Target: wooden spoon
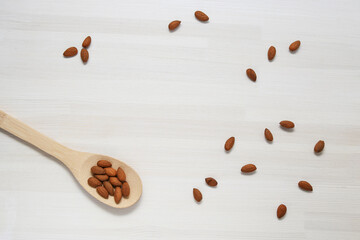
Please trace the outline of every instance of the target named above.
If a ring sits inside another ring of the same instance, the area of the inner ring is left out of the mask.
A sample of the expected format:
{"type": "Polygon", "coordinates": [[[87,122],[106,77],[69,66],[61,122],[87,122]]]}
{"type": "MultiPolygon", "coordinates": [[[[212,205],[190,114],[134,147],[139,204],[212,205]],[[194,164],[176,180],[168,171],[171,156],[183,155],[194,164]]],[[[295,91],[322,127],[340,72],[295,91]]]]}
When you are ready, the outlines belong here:
{"type": "Polygon", "coordinates": [[[3,112],[0,109],[0,128],[35,146],[45,152],[60,160],[65,165],[66,165],[80,184],[88,193],[101,202],[115,208],[126,208],[131,206],[138,201],[142,193],[142,183],[140,177],[131,167],[116,159],[102,155],[76,151],[68,148],[58,143],[33,129],[16,119],[3,112]],[[88,178],[92,176],[90,171],[91,167],[96,165],[98,160],[107,160],[111,162],[114,169],[121,167],[126,174],[126,179],[130,186],[131,191],[128,198],[122,198],[119,204],[116,204],[113,197],[111,196],[107,199],[102,198],[96,191],[96,189],[89,186],[87,182],[88,178]]]}

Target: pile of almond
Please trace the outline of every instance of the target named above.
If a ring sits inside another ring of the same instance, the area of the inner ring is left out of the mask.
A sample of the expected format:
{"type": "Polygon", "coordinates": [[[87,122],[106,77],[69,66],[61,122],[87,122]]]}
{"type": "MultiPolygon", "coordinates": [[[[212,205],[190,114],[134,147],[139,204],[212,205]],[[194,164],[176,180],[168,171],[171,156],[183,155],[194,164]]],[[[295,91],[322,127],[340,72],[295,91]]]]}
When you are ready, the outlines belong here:
{"type": "MultiPolygon", "coordinates": [[[[91,37],[89,36],[85,38],[82,44],[82,48],[83,47],[80,54],[82,60],[84,64],[87,63],[87,62],[89,58],[89,53],[87,49],[90,46],[91,42],[91,37]]],[[[66,49],[63,54],[64,57],[69,58],[67,57],[72,57],[77,55],[78,51],[76,47],[71,47],[67,49],[66,49]]]]}
{"type": "Polygon", "coordinates": [[[119,167],[116,171],[112,166],[111,162],[105,160],[101,160],[97,162],[97,166],[93,166],[91,169],[91,173],[93,176],[88,179],[88,183],[90,187],[96,188],[98,194],[103,198],[108,199],[109,195],[114,197],[115,201],[118,205],[122,197],[128,197],[130,193],[130,187],[126,179],[126,175],[124,171],[119,167]]]}

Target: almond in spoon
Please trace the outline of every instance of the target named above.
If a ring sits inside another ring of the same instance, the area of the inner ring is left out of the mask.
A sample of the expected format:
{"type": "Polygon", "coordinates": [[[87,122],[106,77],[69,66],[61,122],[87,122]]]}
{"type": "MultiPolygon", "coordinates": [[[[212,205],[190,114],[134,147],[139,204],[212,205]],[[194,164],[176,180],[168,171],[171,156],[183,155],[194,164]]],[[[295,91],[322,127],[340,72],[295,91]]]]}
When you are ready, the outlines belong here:
{"type": "Polygon", "coordinates": [[[120,187],[116,187],[115,189],[114,196],[115,203],[119,204],[120,201],[122,197],[122,192],[120,187]]]}
{"type": "Polygon", "coordinates": [[[117,172],[114,168],[108,167],[110,168],[105,168],[105,174],[109,176],[110,177],[115,177],[117,173],[117,172]]]}
{"type": "Polygon", "coordinates": [[[105,170],[102,168],[98,166],[93,166],[91,169],[91,173],[94,175],[100,175],[105,174],[105,170]]]}
{"type": "Polygon", "coordinates": [[[117,177],[110,177],[109,182],[115,187],[121,187],[122,185],[122,184],[118,179],[117,177]]]}
{"type": "Polygon", "coordinates": [[[97,163],[98,166],[104,168],[111,167],[112,166],[111,162],[110,162],[106,160],[99,160],[97,163]]]}
{"type": "Polygon", "coordinates": [[[106,181],[110,178],[109,177],[108,175],[94,175],[94,177],[101,181],[101,182],[106,181]]]}
{"type": "Polygon", "coordinates": [[[102,186],[100,186],[96,188],[96,190],[100,196],[106,199],[108,199],[109,194],[107,190],[102,186]]]}
{"type": "Polygon", "coordinates": [[[124,182],[122,186],[122,194],[124,197],[128,197],[130,193],[130,187],[128,183],[129,182],[124,182]]]}
{"type": "Polygon", "coordinates": [[[109,194],[109,195],[113,196],[114,194],[114,189],[110,182],[106,181],[104,181],[103,184],[105,188],[109,194]]]}
{"type": "Polygon", "coordinates": [[[102,184],[98,179],[94,177],[90,177],[88,180],[88,185],[94,188],[95,188],[102,185],[102,184]]]}

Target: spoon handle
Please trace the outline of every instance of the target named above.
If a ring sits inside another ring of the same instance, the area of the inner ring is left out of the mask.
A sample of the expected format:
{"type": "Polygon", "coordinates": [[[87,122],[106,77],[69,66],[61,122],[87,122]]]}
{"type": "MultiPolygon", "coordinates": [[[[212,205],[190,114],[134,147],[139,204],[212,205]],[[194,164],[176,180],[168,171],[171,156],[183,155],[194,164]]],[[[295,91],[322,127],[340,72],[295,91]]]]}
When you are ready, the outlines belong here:
{"type": "Polygon", "coordinates": [[[35,130],[23,123],[0,110],[0,128],[35,146],[45,152],[53,156],[61,161],[68,166],[68,162],[67,160],[72,153],[74,151],[66,147],[47,137],[39,132],[35,130]]]}

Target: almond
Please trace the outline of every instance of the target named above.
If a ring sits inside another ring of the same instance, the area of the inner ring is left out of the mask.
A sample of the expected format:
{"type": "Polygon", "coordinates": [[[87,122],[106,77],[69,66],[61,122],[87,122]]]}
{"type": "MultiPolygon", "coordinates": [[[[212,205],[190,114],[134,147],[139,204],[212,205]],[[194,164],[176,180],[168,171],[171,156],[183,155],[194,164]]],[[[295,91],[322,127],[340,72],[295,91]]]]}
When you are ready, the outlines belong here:
{"type": "Polygon", "coordinates": [[[276,48],[273,46],[271,46],[268,50],[268,59],[269,61],[273,60],[274,56],[275,58],[276,52],[276,48]]]}
{"type": "Polygon", "coordinates": [[[322,140],[319,140],[316,144],[314,148],[314,151],[317,153],[321,152],[324,148],[325,144],[326,143],[322,140]]]}
{"type": "Polygon", "coordinates": [[[122,182],[126,181],[126,175],[124,171],[119,167],[117,171],[117,178],[122,182]]]}
{"type": "Polygon", "coordinates": [[[102,184],[99,180],[94,177],[90,177],[88,180],[88,185],[89,185],[94,188],[95,188],[102,185],[102,184]]]}
{"type": "Polygon", "coordinates": [[[241,168],[241,171],[245,173],[249,173],[255,171],[257,169],[255,165],[253,164],[248,164],[244,166],[241,168]]]}
{"type": "Polygon", "coordinates": [[[273,141],[273,136],[269,129],[265,128],[264,134],[266,139],[266,140],[271,141],[273,141]]]}
{"type": "Polygon", "coordinates": [[[109,178],[109,176],[107,175],[94,175],[94,177],[103,182],[103,181],[107,181],[109,178]]]}
{"type": "Polygon", "coordinates": [[[129,182],[124,182],[122,186],[122,194],[124,197],[128,197],[130,193],[130,187],[128,183],[129,182]]]}
{"type": "Polygon", "coordinates": [[[280,204],[278,207],[277,212],[277,217],[280,219],[281,218],[286,214],[287,208],[284,204],[280,204]]]}
{"type": "Polygon", "coordinates": [[[206,181],[207,185],[212,186],[212,187],[217,186],[218,183],[217,182],[214,178],[210,177],[206,178],[205,179],[205,183],[206,181]]]}
{"type": "Polygon", "coordinates": [[[300,46],[301,42],[298,40],[296,41],[291,44],[290,43],[289,49],[291,52],[296,51],[300,46]]]}
{"type": "Polygon", "coordinates": [[[109,194],[107,190],[102,186],[100,186],[96,188],[97,191],[99,195],[106,199],[108,199],[109,194]]]}
{"type": "Polygon", "coordinates": [[[193,188],[193,193],[194,199],[198,202],[200,202],[202,199],[202,194],[201,193],[197,188],[193,188]]]}
{"type": "Polygon", "coordinates": [[[232,148],[235,142],[235,138],[234,137],[230,137],[226,142],[224,146],[224,147],[226,151],[230,151],[232,148]]]}
{"type": "Polygon", "coordinates": [[[246,70],[246,73],[249,79],[255,82],[257,78],[255,71],[252,69],[250,68],[246,70]]]}
{"type": "Polygon", "coordinates": [[[110,177],[115,177],[117,172],[116,171],[114,168],[108,167],[110,168],[105,168],[105,174],[109,176],[110,177]]]}
{"type": "Polygon", "coordinates": [[[309,191],[313,191],[313,188],[310,183],[309,183],[305,181],[299,181],[298,185],[302,190],[309,191]]]}
{"type": "Polygon", "coordinates": [[[122,192],[120,187],[116,187],[115,190],[114,195],[114,199],[116,204],[120,204],[119,203],[122,197],[122,192]]]}
{"type": "Polygon", "coordinates": [[[117,177],[110,177],[109,182],[115,187],[121,187],[122,185],[122,184],[117,177]]]}
{"type": "Polygon", "coordinates": [[[206,14],[201,11],[196,11],[195,13],[195,17],[200,21],[208,21],[209,19],[209,18],[206,14]]]}
{"type": "Polygon", "coordinates": [[[100,175],[105,174],[105,170],[102,168],[98,166],[93,166],[91,169],[91,173],[95,175],[100,175]]]}
{"type": "Polygon", "coordinates": [[[110,182],[106,181],[104,181],[103,184],[108,193],[112,196],[114,195],[114,189],[110,182]]]}
{"type": "Polygon", "coordinates": [[[78,51],[76,47],[72,47],[68,48],[68,49],[64,51],[63,56],[66,57],[72,57],[76,55],[77,55],[78,51]]]}
{"type": "Polygon", "coordinates": [[[104,168],[111,167],[112,166],[111,162],[110,162],[106,160],[99,160],[97,163],[98,166],[104,168]]]}
{"type": "Polygon", "coordinates": [[[81,51],[81,58],[84,64],[85,63],[87,62],[89,58],[89,54],[87,50],[88,49],[83,48],[81,51]]]}
{"type": "Polygon", "coordinates": [[[282,127],[287,128],[294,128],[295,126],[296,125],[292,122],[288,120],[283,120],[285,121],[281,121],[280,124],[282,127]]]}
{"type": "Polygon", "coordinates": [[[175,29],[180,25],[181,21],[177,20],[174,20],[176,21],[171,21],[173,22],[169,23],[168,27],[170,31],[176,30],[175,29]]]}
{"type": "Polygon", "coordinates": [[[89,36],[85,38],[82,44],[82,47],[86,48],[90,46],[91,42],[91,37],[89,36]]]}

